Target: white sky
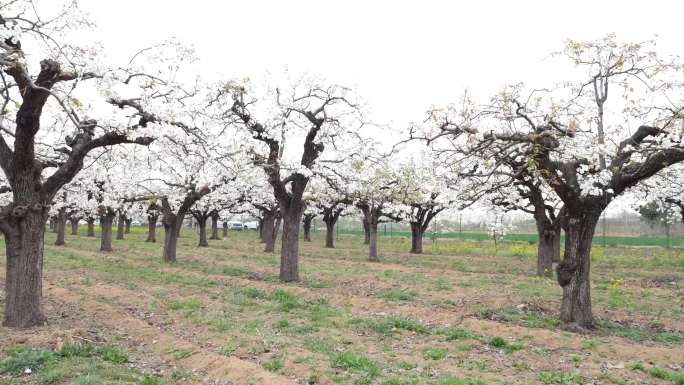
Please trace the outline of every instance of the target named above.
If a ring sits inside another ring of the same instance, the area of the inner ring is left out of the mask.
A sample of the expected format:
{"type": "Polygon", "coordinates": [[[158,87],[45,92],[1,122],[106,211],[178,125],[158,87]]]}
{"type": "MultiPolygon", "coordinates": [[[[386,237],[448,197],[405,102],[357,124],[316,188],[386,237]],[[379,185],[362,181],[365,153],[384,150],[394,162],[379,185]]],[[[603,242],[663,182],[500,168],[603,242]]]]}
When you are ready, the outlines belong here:
{"type": "MultiPolygon", "coordinates": [[[[430,106],[455,102],[466,88],[480,100],[499,90],[503,85],[522,81],[535,86],[547,86],[565,78],[547,55],[561,49],[565,39],[593,40],[614,32],[620,40],[639,41],[658,36],[659,52],[684,56],[683,2],[675,1],[492,1],[397,1],[251,0],[233,1],[119,0],[115,1],[81,0],[79,5],[97,22],[96,35],[110,56],[121,55],[128,57],[139,49],[172,37],[195,47],[206,71],[204,78],[260,78],[268,71],[279,73],[287,66],[292,73],[307,72],[353,88],[364,98],[371,110],[370,119],[377,123],[389,123],[397,129],[403,129],[412,121],[420,121],[430,106]]],[[[612,204],[613,212],[625,206],[612,204]]]]}
{"type": "Polygon", "coordinates": [[[411,121],[421,121],[429,105],[442,105],[456,100],[466,88],[481,98],[487,97],[507,83],[525,82],[531,85],[545,86],[563,77],[554,73],[549,53],[560,50],[565,39],[597,39],[612,31],[622,40],[641,41],[658,35],[659,48],[663,53],[684,55],[683,3],[676,1],[461,1],[358,1],[253,0],[231,1],[119,0],[115,1],[81,0],[80,5],[97,23],[96,33],[111,56],[119,53],[129,56],[138,49],[174,36],[194,47],[207,70],[206,79],[219,74],[223,78],[251,77],[257,79],[267,71],[278,73],[286,66],[294,73],[309,72],[335,82],[354,87],[372,109],[371,120],[380,123],[391,123],[400,130],[411,121]]]}

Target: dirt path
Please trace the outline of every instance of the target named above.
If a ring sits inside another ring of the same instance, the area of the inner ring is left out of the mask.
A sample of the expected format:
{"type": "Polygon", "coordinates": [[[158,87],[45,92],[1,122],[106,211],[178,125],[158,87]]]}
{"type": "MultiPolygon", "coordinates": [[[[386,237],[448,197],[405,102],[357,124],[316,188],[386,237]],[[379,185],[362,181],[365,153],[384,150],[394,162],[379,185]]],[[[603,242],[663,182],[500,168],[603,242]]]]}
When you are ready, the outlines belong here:
{"type": "MultiPolygon", "coordinates": [[[[295,382],[284,377],[278,376],[263,369],[255,363],[245,361],[235,357],[227,357],[204,349],[195,344],[168,334],[145,321],[132,316],[113,305],[106,304],[89,298],[53,284],[47,283],[45,287],[47,296],[55,296],[68,303],[80,306],[82,315],[94,319],[105,327],[118,330],[132,338],[151,352],[166,361],[185,370],[204,375],[203,383],[212,384],[251,384],[295,385],[295,382]]],[[[100,286],[93,294],[117,293],[110,287],[100,286]]]]}
{"type": "MultiPolygon", "coordinates": [[[[324,289],[326,297],[331,304],[340,307],[349,307],[353,316],[373,316],[394,315],[412,318],[432,326],[461,326],[486,337],[508,336],[531,345],[542,347],[551,351],[582,351],[583,345],[589,338],[598,337],[601,342],[595,349],[598,354],[606,355],[616,362],[658,361],[665,364],[679,366],[684,365],[684,351],[681,345],[673,347],[655,346],[633,343],[619,337],[587,336],[555,330],[539,329],[532,329],[521,326],[476,318],[469,314],[466,308],[456,306],[452,309],[445,310],[417,303],[401,304],[365,297],[347,296],[324,289]]],[[[140,292],[135,292],[115,285],[99,283],[93,286],[80,288],[86,292],[113,302],[122,301],[132,305],[137,302],[142,307],[145,302],[142,298],[152,299],[150,295],[140,292]]],[[[220,282],[265,290],[272,290],[277,285],[236,277],[230,277],[193,272],[173,267],[165,267],[162,271],[209,277],[220,282]]],[[[295,286],[291,286],[287,288],[308,300],[320,297],[323,293],[313,289],[295,286]]],[[[179,331],[181,335],[188,331],[179,331]]],[[[119,314],[126,312],[119,310],[119,314]]]]}

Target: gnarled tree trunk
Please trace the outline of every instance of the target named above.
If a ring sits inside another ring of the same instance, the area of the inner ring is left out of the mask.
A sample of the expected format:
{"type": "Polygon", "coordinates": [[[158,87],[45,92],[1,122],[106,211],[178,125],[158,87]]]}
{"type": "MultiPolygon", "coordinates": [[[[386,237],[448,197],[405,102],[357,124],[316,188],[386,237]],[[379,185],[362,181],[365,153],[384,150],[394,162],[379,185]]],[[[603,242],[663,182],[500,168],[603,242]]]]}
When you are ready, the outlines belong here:
{"type": "Polygon", "coordinates": [[[334,230],[335,222],[330,221],[326,221],[326,238],[325,247],[328,248],[334,248],[334,230]]]}
{"type": "Polygon", "coordinates": [[[264,252],[274,252],[276,239],[277,236],[276,213],[274,210],[269,212],[264,212],[263,214],[262,227],[261,231],[262,235],[262,240],[265,244],[264,252]]]}
{"type": "Polygon", "coordinates": [[[93,218],[88,218],[87,221],[87,237],[95,237],[95,231],[94,227],[95,219],[93,218]]]}
{"type": "Polygon", "coordinates": [[[553,262],[560,262],[560,226],[555,226],[538,222],[537,224],[539,239],[537,263],[537,276],[544,277],[553,277],[553,262]]]}
{"type": "Polygon", "coordinates": [[[58,246],[65,245],[65,232],[67,219],[66,216],[66,208],[60,208],[57,217],[57,235],[55,243],[58,246]]]}
{"type": "Polygon", "coordinates": [[[163,252],[163,262],[174,263],[176,262],[177,241],[180,233],[180,229],[182,226],[182,220],[178,221],[175,215],[171,216],[164,215],[162,221],[165,233],[163,252]]]}
{"type": "Polygon", "coordinates": [[[125,221],[125,229],[124,233],[127,234],[131,233],[130,232],[130,228],[132,223],[132,219],[130,218],[126,218],[125,221]]]}
{"type": "Polygon", "coordinates": [[[258,233],[260,241],[263,243],[265,242],[263,227],[264,226],[264,222],[263,218],[258,218],[258,233]]]}
{"type": "Polygon", "coordinates": [[[148,220],[148,235],[146,241],[147,242],[151,242],[155,243],[156,241],[156,227],[158,219],[158,215],[154,215],[148,214],[147,218],[148,220]]]}
{"type": "Polygon", "coordinates": [[[100,251],[112,251],[112,230],[113,224],[116,214],[113,210],[109,209],[105,209],[103,214],[100,216],[101,236],[101,244],[100,251]]]}
{"type": "Polygon", "coordinates": [[[311,242],[311,228],[312,222],[314,218],[313,216],[305,215],[304,214],[303,220],[304,240],[308,242],[311,242]]]}
{"type": "Polygon", "coordinates": [[[211,235],[210,239],[213,240],[217,240],[219,239],[218,234],[218,225],[219,217],[218,213],[212,213],[211,216],[211,235]]]}
{"type": "Polygon", "coordinates": [[[368,258],[369,262],[378,262],[379,260],[377,253],[377,233],[378,221],[369,221],[368,226],[369,251],[368,258]]]}
{"type": "Polygon", "coordinates": [[[47,319],[43,314],[41,303],[42,293],[42,274],[44,237],[45,223],[47,219],[46,211],[38,210],[29,210],[24,217],[13,220],[8,228],[4,230],[6,246],[6,255],[7,259],[5,281],[5,302],[3,326],[23,328],[44,325],[47,319]]]}
{"type": "Polygon", "coordinates": [[[366,218],[363,218],[362,222],[363,226],[364,234],[364,244],[368,245],[370,242],[370,231],[369,224],[366,218]]]}
{"type": "Polygon", "coordinates": [[[412,222],[410,223],[412,238],[411,237],[412,243],[410,253],[415,254],[423,254],[423,239],[424,233],[422,224],[418,222],[412,222]]]}
{"type": "Polygon", "coordinates": [[[209,246],[207,238],[207,230],[206,228],[207,216],[201,215],[195,217],[197,221],[199,228],[199,241],[198,246],[201,247],[207,247],[209,246]]]}
{"type": "Polygon", "coordinates": [[[225,240],[228,236],[228,223],[224,221],[222,225],[222,236],[225,240]]]}
{"type": "Polygon", "coordinates": [[[299,243],[299,234],[300,224],[302,220],[303,205],[293,201],[289,209],[281,211],[283,227],[280,272],[280,280],[283,282],[295,282],[299,281],[298,259],[299,243]]]}
{"type": "Polygon", "coordinates": [[[594,327],[592,312],[589,273],[590,275],[590,254],[595,228],[601,214],[601,209],[588,209],[584,212],[568,214],[565,247],[565,255],[563,261],[557,266],[557,275],[558,281],[563,290],[563,294],[560,317],[564,327],[569,330],[580,329],[590,329],[594,327]]]}
{"type": "Polygon", "coordinates": [[[119,211],[117,223],[117,228],[116,239],[119,240],[123,240],[124,238],[125,226],[126,218],[125,214],[121,211],[119,211]]]}
{"type": "Polygon", "coordinates": [[[71,229],[71,235],[73,235],[75,236],[79,234],[79,226],[80,218],[72,218],[70,219],[71,229]]]}

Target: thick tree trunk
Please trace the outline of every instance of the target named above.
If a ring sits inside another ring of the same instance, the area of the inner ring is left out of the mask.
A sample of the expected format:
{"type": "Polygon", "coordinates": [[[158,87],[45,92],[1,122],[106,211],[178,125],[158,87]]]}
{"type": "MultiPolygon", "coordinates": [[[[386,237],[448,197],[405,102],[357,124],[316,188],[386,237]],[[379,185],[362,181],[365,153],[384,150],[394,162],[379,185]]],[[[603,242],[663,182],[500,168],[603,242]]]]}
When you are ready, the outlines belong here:
{"type": "Polygon", "coordinates": [[[368,221],[368,227],[369,251],[368,260],[371,262],[378,262],[379,260],[377,253],[377,228],[378,224],[377,221],[368,221]]]}
{"type": "Polygon", "coordinates": [[[158,219],[158,215],[148,215],[147,220],[148,218],[148,235],[146,241],[147,242],[151,242],[156,243],[156,227],[158,219]]]}
{"type": "Polygon", "coordinates": [[[71,235],[73,235],[75,236],[79,234],[79,224],[80,218],[74,218],[70,220],[71,228],[71,235]]]}
{"type": "Polygon", "coordinates": [[[165,233],[163,253],[163,261],[170,263],[175,263],[176,261],[177,239],[178,241],[179,232],[181,224],[176,223],[176,221],[172,221],[174,222],[168,224],[164,221],[164,229],[165,233]]]}
{"type": "Polygon", "coordinates": [[[213,240],[217,240],[219,239],[218,234],[218,224],[219,218],[218,214],[212,214],[211,219],[211,235],[210,239],[213,240]]]}
{"type": "Polygon", "coordinates": [[[44,325],[47,319],[43,314],[41,305],[42,291],[42,276],[44,233],[47,216],[44,212],[28,210],[25,217],[17,219],[5,233],[6,251],[5,302],[3,326],[9,327],[26,328],[44,325]]]}
{"type": "Polygon", "coordinates": [[[201,247],[207,247],[209,246],[207,238],[207,231],[206,227],[207,217],[203,217],[201,216],[196,218],[199,228],[199,241],[198,246],[201,247]]]}
{"type": "Polygon", "coordinates": [[[100,216],[101,236],[101,244],[100,251],[112,251],[112,229],[115,216],[115,213],[108,213],[100,216]]]}
{"type": "Polygon", "coordinates": [[[553,262],[560,262],[560,228],[559,226],[555,228],[550,225],[537,224],[539,238],[537,264],[537,276],[553,278],[553,262]]]}
{"type": "Polygon", "coordinates": [[[95,219],[93,218],[88,218],[87,221],[87,237],[95,237],[95,231],[94,227],[95,219]]]}
{"type": "Polygon", "coordinates": [[[334,229],[335,223],[332,219],[330,220],[325,222],[326,224],[326,240],[325,247],[328,248],[334,248],[334,229]]]}
{"type": "Polygon", "coordinates": [[[57,235],[55,243],[58,246],[65,245],[65,234],[67,218],[66,217],[66,208],[61,208],[57,216],[57,235]]]}
{"type": "Polygon", "coordinates": [[[223,238],[226,239],[228,236],[228,224],[227,222],[223,222],[222,233],[223,238]]]}
{"type": "Polygon", "coordinates": [[[264,252],[274,252],[275,246],[276,237],[275,218],[275,213],[265,213],[262,223],[262,239],[265,244],[264,252]]]}
{"type": "Polygon", "coordinates": [[[557,266],[557,275],[558,281],[563,290],[563,295],[560,313],[560,317],[564,328],[571,330],[582,329],[590,329],[594,327],[591,304],[590,281],[590,255],[592,242],[596,225],[601,215],[601,209],[595,209],[569,216],[566,232],[565,253],[564,260],[557,266]]]}
{"type": "Polygon", "coordinates": [[[130,228],[132,223],[132,219],[130,218],[126,218],[125,221],[125,234],[129,234],[130,232],[130,228]]]}
{"type": "Polygon", "coordinates": [[[265,241],[263,228],[264,224],[264,222],[263,218],[259,218],[258,221],[258,231],[259,237],[262,243],[266,242],[265,241]]]}
{"type": "Polygon", "coordinates": [[[424,234],[423,232],[421,223],[415,222],[410,222],[412,237],[412,244],[411,248],[410,253],[415,254],[423,254],[423,238],[424,234]]]}
{"type": "Polygon", "coordinates": [[[295,205],[295,206],[286,211],[282,211],[283,232],[282,241],[280,271],[280,280],[283,282],[295,282],[299,281],[298,259],[299,243],[299,234],[300,224],[302,220],[302,215],[303,207],[295,205]]]}
{"type": "Polygon", "coordinates": [[[313,218],[314,217],[304,216],[303,223],[304,236],[304,240],[308,242],[311,242],[311,226],[313,218]]]}
{"type": "Polygon", "coordinates": [[[554,248],[553,258],[553,262],[556,263],[560,263],[561,261],[561,255],[560,251],[561,245],[561,230],[560,225],[555,231],[554,241],[553,250],[554,248]]]}
{"type": "Polygon", "coordinates": [[[118,216],[117,224],[117,228],[116,239],[118,240],[122,240],[124,239],[124,235],[126,218],[124,213],[120,212],[118,216]]]}
{"type": "Polygon", "coordinates": [[[370,232],[369,225],[368,221],[365,218],[361,221],[363,222],[364,236],[365,236],[364,240],[364,244],[369,244],[370,242],[370,232]]]}

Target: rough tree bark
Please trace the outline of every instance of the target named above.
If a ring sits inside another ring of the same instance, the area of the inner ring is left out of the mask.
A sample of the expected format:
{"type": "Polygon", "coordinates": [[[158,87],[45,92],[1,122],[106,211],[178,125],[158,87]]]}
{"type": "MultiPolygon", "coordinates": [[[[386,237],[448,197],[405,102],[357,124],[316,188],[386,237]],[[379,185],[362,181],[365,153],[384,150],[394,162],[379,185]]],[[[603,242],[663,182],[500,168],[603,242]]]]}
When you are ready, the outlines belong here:
{"type": "Polygon", "coordinates": [[[79,234],[79,223],[81,218],[79,217],[72,217],[70,218],[71,230],[71,235],[73,235],[75,236],[79,234]]]}
{"type": "Polygon", "coordinates": [[[146,241],[147,242],[151,242],[155,243],[156,241],[156,230],[158,218],[159,214],[148,214],[147,218],[148,220],[148,235],[146,241]]]}
{"type": "Polygon", "coordinates": [[[412,237],[412,243],[410,253],[415,254],[423,254],[423,240],[424,232],[420,223],[418,222],[410,222],[411,231],[412,237]]]}
{"type": "Polygon", "coordinates": [[[594,327],[592,311],[589,274],[590,270],[590,252],[596,225],[599,220],[602,210],[594,208],[587,208],[579,212],[574,212],[568,215],[567,222],[565,248],[565,255],[563,261],[557,266],[557,277],[559,285],[563,288],[563,295],[560,313],[560,318],[566,329],[585,329],[594,327]]]}
{"type": "Polygon", "coordinates": [[[199,227],[199,244],[196,246],[203,247],[209,247],[209,241],[207,241],[207,219],[209,219],[209,215],[208,212],[191,210],[193,216],[197,222],[197,226],[199,227]]]}
{"type": "Polygon", "coordinates": [[[281,264],[280,262],[280,280],[284,282],[294,282],[299,281],[298,259],[299,243],[299,232],[304,206],[293,200],[288,208],[281,211],[283,228],[282,233],[281,264]]]}
{"type": "MultiPolygon", "coordinates": [[[[62,71],[58,62],[49,59],[41,61],[39,74],[35,77],[31,76],[22,60],[3,62],[4,72],[12,77],[20,92],[21,102],[16,114],[13,148],[7,144],[4,134],[0,134],[0,164],[13,193],[12,203],[0,210],[0,229],[6,240],[5,307],[3,325],[10,327],[30,327],[44,324],[46,320],[41,307],[44,232],[50,205],[56,194],[65,184],[69,183],[82,168],[84,159],[89,152],[96,148],[123,143],[149,144],[152,140],[148,138],[129,139],[123,134],[110,132],[95,138],[93,132],[96,122],[89,120],[77,122],[75,134],[67,139],[64,153],[66,160],[55,165],[56,169],[51,175],[44,177],[43,172],[45,163],[36,156],[35,141],[40,128],[42,110],[50,94],[50,90],[57,82],[73,80],[78,76],[74,73],[62,71]]],[[[25,57],[21,51],[17,57],[25,57]]]]}
{"type": "Polygon", "coordinates": [[[265,244],[264,252],[274,252],[277,232],[275,223],[276,219],[276,210],[266,210],[262,212],[263,217],[262,221],[262,225],[260,229],[262,240],[265,244]]]}
{"type": "Polygon", "coordinates": [[[323,220],[326,225],[326,239],[325,248],[334,248],[334,229],[337,222],[344,208],[333,206],[335,207],[326,207],[322,209],[323,216],[323,220]]]}
{"type": "Polygon", "coordinates": [[[132,223],[132,218],[126,218],[125,221],[125,229],[124,233],[127,234],[131,233],[130,232],[130,228],[132,223]]]}
{"type": "Polygon", "coordinates": [[[316,216],[311,214],[307,214],[303,216],[303,219],[304,240],[311,243],[311,228],[312,222],[315,217],[316,216]]]}
{"type": "Polygon", "coordinates": [[[553,278],[553,263],[560,262],[560,247],[561,229],[559,225],[555,225],[542,221],[536,221],[539,239],[537,262],[537,276],[553,278]]]}
{"type": "Polygon", "coordinates": [[[368,258],[369,262],[378,262],[379,260],[377,253],[377,229],[381,214],[381,207],[371,207],[369,204],[361,203],[356,205],[361,209],[363,216],[364,229],[367,229],[367,233],[369,249],[368,258]]]}
{"type": "Polygon", "coordinates": [[[362,220],[363,227],[364,233],[364,244],[368,245],[370,242],[370,231],[369,224],[367,220],[364,215],[364,217],[362,220]]]}
{"type": "Polygon", "coordinates": [[[215,211],[211,213],[211,235],[210,239],[213,240],[217,240],[219,239],[218,232],[218,228],[219,214],[215,211]]]}
{"type": "Polygon", "coordinates": [[[65,234],[67,218],[66,213],[66,208],[62,207],[64,208],[59,209],[58,215],[56,216],[57,220],[56,222],[57,228],[57,235],[55,245],[60,246],[65,245],[65,234]]]}
{"type": "Polygon", "coordinates": [[[125,226],[126,218],[125,213],[121,210],[119,210],[118,213],[117,226],[116,239],[119,240],[123,240],[124,238],[125,226]]]}
{"type": "Polygon", "coordinates": [[[94,227],[95,222],[95,218],[89,217],[87,219],[87,237],[95,237],[95,225],[94,227]]]}
{"type": "Polygon", "coordinates": [[[164,227],[164,234],[165,234],[162,258],[164,262],[172,263],[176,262],[177,243],[183,223],[183,221],[190,208],[205,195],[211,191],[209,187],[205,186],[198,191],[193,187],[186,195],[178,209],[174,212],[166,196],[161,199],[162,223],[164,227]]]}
{"type": "Polygon", "coordinates": [[[116,216],[116,212],[110,208],[101,208],[100,220],[101,234],[101,242],[100,251],[104,252],[108,252],[113,250],[112,246],[112,242],[113,224],[116,216]]]}
{"type": "Polygon", "coordinates": [[[228,223],[224,221],[222,225],[222,235],[223,239],[226,239],[228,236],[228,223]]]}

